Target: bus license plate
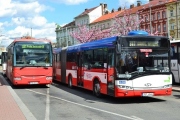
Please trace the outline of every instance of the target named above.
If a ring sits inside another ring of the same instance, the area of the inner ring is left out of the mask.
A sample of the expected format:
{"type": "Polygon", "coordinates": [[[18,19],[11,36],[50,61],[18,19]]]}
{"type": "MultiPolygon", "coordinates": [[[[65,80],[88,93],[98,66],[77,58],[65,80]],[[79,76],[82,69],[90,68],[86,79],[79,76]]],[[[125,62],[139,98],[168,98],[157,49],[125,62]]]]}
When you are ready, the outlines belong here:
{"type": "Polygon", "coordinates": [[[154,93],[143,93],[142,96],[154,96],[154,93]]]}
{"type": "Polygon", "coordinates": [[[38,82],[31,82],[28,84],[38,84],[38,82]]]}

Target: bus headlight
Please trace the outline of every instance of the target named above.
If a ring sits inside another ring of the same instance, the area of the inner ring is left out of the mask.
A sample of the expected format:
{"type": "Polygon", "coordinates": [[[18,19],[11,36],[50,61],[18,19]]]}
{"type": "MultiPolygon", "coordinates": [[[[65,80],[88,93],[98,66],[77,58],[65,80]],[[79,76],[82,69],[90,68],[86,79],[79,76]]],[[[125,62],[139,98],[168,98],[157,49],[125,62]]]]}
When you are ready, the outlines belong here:
{"type": "Polygon", "coordinates": [[[21,80],[21,78],[19,77],[14,77],[14,80],[21,80]]]}
{"type": "Polygon", "coordinates": [[[163,88],[171,88],[173,86],[171,85],[167,85],[163,86],[163,88]]]}
{"type": "Polygon", "coordinates": [[[52,77],[46,77],[46,80],[52,80],[52,77]]]}

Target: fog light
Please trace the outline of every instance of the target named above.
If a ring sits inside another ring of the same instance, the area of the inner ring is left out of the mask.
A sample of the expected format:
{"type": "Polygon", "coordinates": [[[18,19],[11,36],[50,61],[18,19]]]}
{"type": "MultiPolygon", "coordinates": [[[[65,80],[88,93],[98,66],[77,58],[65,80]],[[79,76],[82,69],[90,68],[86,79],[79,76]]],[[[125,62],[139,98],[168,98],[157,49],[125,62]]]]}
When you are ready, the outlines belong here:
{"type": "Polygon", "coordinates": [[[19,77],[14,77],[14,80],[21,80],[21,78],[19,77]]]}
{"type": "Polygon", "coordinates": [[[52,77],[46,77],[46,80],[52,80],[52,77]]]}

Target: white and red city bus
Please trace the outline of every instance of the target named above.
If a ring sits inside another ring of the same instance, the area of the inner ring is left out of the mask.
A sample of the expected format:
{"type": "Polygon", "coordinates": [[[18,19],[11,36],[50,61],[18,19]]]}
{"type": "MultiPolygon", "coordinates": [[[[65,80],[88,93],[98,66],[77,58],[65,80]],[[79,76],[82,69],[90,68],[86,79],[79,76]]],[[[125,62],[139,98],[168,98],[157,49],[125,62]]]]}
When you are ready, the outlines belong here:
{"type": "MultiPolygon", "coordinates": [[[[108,95],[115,97],[122,97],[145,96],[162,96],[171,95],[172,91],[172,75],[170,69],[170,40],[166,37],[154,36],[150,36],[144,31],[132,31],[126,36],[118,36],[112,37],[72,46],[67,47],[62,49],[58,54],[59,57],[56,63],[59,62],[56,68],[55,80],[59,81],[66,84],[70,87],[76,86],[93,91],[94,94],[99,97],[103,94],[108,95]],[[56,77],[60,74],[60,78],[56,77]]],[[[57,54],[54,55],[57,56],[57,54]]]]}
{"type": "Polygon", "coordinates": [[[170,41],[171,45],[171,51],[172,49],[171,56],[171,70],[173,74],[173,84],[179,84],[180,82],[180,40],[173,40],[175,41],[170,41]]]}
{"type": "Polygon", "coordinates": [[[32,85],[36,84],[47,85],[52,83],[52,79],[53,75],[52,76],[53,71],[52,62],[52,57],[53,57],[51,41],[46,39],[37,39],[29,37],[22,37],[24,38],[19,38],[14,40],[7,48],[7,64],[6,75],[13,85],[32,85]]]}

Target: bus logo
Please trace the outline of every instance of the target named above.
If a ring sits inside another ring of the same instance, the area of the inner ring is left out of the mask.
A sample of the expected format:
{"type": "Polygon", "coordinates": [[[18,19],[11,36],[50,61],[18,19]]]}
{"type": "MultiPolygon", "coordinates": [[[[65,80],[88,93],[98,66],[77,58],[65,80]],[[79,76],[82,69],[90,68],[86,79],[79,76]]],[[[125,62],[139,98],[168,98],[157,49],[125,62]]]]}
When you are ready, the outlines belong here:
{"type": "Polygon", "coordinates": [[[149,83],[144,84],[145,86],[149,87],[153,84],[149,83]]]}

